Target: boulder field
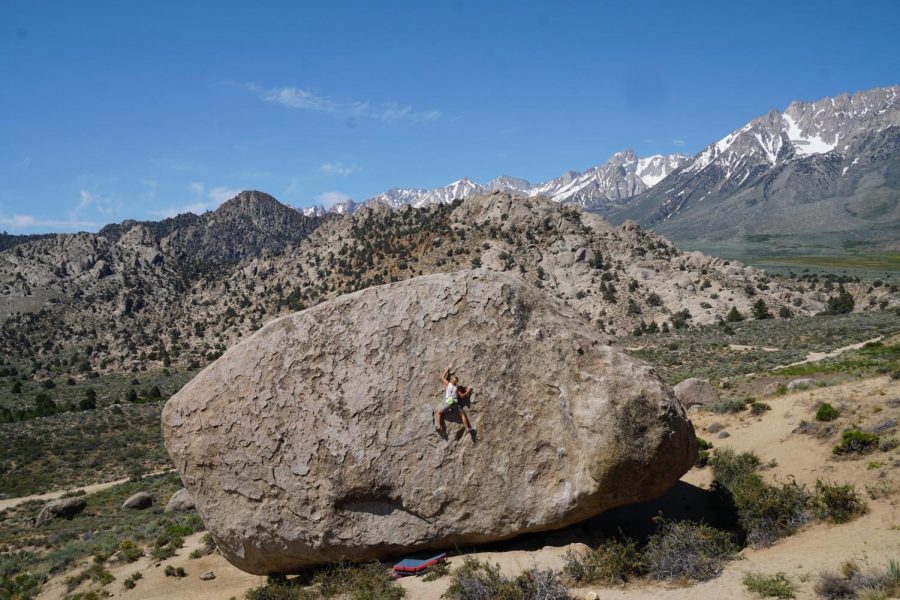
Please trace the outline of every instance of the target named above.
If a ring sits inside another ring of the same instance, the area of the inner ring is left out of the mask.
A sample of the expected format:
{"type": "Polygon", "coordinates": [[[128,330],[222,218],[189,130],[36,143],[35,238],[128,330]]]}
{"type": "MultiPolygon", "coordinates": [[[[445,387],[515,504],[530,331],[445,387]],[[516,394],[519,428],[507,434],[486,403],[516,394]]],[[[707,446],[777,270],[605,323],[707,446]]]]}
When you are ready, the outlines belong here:
{"type": "Polygon", "coordinates": [[[697,447],[692,425],[670,388],[648,367],[609,343],[609,338],[571,310],[511,274],[479,270],[423,276],[345,295],[273,321],[223,354],[169,400],[162,414],[165,445],[220,551],[233,565],[254,574],[286,574],[338,560],[365,561],[409,552],[499,541],[525,533],[562,528],[617,506],[657,497],[671,487],[694,463],[697,447]],[[465,436],[457,415],[451,415],[444,435],[433,428],[433,411],[443,403],[442,371],[448,364],[473,393],[465,409],[478,433],[465,436]]]}

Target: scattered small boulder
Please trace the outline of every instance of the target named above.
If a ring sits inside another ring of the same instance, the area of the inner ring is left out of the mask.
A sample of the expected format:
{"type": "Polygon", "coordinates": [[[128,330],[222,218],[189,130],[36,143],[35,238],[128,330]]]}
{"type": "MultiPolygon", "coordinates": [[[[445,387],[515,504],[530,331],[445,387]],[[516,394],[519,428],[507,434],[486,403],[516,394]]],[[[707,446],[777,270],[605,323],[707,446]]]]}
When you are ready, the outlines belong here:
{"type": "Polygon", "coordinates": [[[686,407],[690,407],[695,405],[704,406],[709,406],[719,401],[719,396],[715,389],[707,379],[695,378],[689,378],[676,385],[673,389],[678,400],[686,407]]]}
{"type": "Polygon", "coordinates": [[[782,390],[782,382],[772,382],[765,386],[763,390],[763,396],[773,396],[778,395],[780,390],[782,390]]]}
{"type": "Polygon", "coordinates": [[[214,572],[210,571],[200,575],[200,579],[204,581],[214,580],[216,576],[215,576],[214,572]]]}
{"type": "Polygon", "coordinates": [[[731,436],[730,435],[727,431],[720,431],[717,436],[720,439],[725,439],[731,436]]]}
{"type": "Polygon", "coordinates": [[[153,503],[152,497],[149,493],[142,491],[131,496],[123,503],[122,507],[123,509],[142,510],[151,507],[153,503]]]}
{"type": "Polygon", "coordinates": [[[788,390],[792,391],[801,390],[807,389],[815,386],[815,380],[810,378],[802,378],[793,380],[787,385],[788,390]]]}
{"type": "Polygon", "coordinates": [[[189,491],[185,488],[181,488],[172,495],[165,507],[165,512],[182,511],[190,510],[195,508],[195,503],[189,491]]]}
{"type": "Polygon", "coordinates": [[[55,518],[61,518],[70,520],[83,511],[86,507],[86,501],[82,498],[76,496],[71,498],[64,498],[51,501],[46,504],[38,515],[35,522],[35,526],[38,527],[55,518]]]}

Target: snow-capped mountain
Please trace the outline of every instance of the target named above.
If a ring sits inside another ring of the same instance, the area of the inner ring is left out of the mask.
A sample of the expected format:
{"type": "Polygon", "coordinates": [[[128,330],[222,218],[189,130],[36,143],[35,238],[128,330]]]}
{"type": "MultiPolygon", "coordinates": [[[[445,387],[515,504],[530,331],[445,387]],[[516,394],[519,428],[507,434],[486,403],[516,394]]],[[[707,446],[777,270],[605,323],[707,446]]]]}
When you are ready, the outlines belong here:
{"type": "MultiPolygon", "coordinates": [[[[632,150],[626,150],[613,155],[605,164],[593,167],[581,173],[571,171],[546,182],[534,184],[526,180],[504,175],[481,185],[465,177],[444,187],[432,189],[394,188],[358,204],[351,201],[330,207],[329,212],[349,213],[361,206],[386,205],[394,209],[407,204],[418,207],[461,199],[474,195],[502,191],[528,197],[543,196],[564,204],[576,204],[593,210],[607,210],[621,205],[636,194],[646,191],[666,175],[679,167],[689,159],[681,154],[659,155],[643,158],[638,158],[632,150]]],[[[306,209],[309,215],[317,214],[311,209],[306,209]]]]}
{"type": "Polygon", "coordinates": [[[898,193],[895,170],[887,167],[900,161],[897,150],[900,133],[900,85],[818,100],[814,102],[793,102],[783,111],[774,110],[750,122],[706,148],[612,216],[617,222],[629,217],[655,227],[677,240],[700,235],[714,235],[725,238],[757,232],[799,231],[806,227],[818,230],[829,227],[866,227],[859,219],[876,218],[887,223],[896,218],[898,193]],[[870,205],[877,196],[889,201],[876,209],[870,205]]]}

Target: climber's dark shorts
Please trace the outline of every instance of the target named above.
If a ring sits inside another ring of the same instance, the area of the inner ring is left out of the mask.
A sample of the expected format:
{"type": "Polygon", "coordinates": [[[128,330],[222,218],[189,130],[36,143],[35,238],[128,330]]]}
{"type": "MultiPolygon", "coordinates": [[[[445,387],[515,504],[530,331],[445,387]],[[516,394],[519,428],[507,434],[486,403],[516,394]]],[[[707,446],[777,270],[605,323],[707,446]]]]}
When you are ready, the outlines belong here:
{"type": "Polygon", "coordinates": [[[453,402],[452,404],[448,404],[445,402],[443,407],[439,410],[439,414],[444,415],[459,409],[459,405],[458,402],[453,402]]]}

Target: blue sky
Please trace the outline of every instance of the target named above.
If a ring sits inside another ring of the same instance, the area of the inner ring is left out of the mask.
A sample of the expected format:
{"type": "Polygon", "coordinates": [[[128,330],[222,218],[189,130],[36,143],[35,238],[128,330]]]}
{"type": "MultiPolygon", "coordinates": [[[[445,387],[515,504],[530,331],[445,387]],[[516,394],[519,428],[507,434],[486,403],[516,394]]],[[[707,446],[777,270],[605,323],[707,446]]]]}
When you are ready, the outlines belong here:
{"type": "Polygon", "coordinates": [[[342,2],[56,2],[0,0],[0,228],[12,232],[91,230],[127,218],[146,219],[211,209],[240,189],[260,189],[295,207],[370,197],[390,187],[436,187],[465,176],[482,182],[504,173],[538,181],[601,163],[615,151],[631,147],[640,155],[675,152],[694,153],[754,117],[798,99],[807,100],[900,82],[899,2],[530,2],[526,1],[342,2]]]}

